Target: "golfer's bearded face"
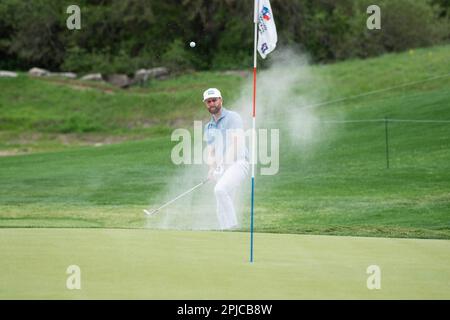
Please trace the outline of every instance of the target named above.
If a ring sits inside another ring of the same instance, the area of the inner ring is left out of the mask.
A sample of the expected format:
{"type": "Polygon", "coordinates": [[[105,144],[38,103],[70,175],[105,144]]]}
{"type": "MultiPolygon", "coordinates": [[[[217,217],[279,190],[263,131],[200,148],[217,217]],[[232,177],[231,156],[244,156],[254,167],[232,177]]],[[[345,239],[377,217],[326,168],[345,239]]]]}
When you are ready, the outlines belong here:
{"type": "Polygon", "coordinates": [[[216,114],[220,111],[222,104],[222,99],[220,98],[210,98],[206,100],[205,99],[205,104],[208,110],[211,114],[216,114]]]}

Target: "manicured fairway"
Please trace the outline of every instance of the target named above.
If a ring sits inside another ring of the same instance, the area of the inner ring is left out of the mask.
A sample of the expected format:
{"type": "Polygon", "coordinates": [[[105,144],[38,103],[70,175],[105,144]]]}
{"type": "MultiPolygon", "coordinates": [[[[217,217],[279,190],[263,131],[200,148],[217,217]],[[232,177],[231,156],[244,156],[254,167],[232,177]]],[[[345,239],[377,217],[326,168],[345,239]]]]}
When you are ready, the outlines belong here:
{"type": "Polygon", "coordinates": [[[273,234],[255,234],[255,264],[248,263],[249,237],[248,233],[226,232],[163,231],[139,229],[0,229],[0,299],[450,299],[450,240],[395,239],[273,234]],[[78,265],[81,270],[81,290],[68,290],[66,286],[68,265],[78,265]],[[369,276],[366,271],[372,264],[381,268],[381,289],[368,290],[366,282],[369,276]]]}

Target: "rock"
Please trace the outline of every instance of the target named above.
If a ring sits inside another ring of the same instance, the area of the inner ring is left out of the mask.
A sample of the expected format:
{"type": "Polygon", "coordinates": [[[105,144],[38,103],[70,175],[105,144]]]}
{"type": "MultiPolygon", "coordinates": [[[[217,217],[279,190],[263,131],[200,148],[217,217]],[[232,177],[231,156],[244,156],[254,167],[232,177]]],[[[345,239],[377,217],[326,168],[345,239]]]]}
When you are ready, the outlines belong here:
{"type": "Polygon", "coordinates": [[[121,88],[127,88],[130,84],[131,83],[129,78],[127,75],[121,74],[113,74],[105,76],[106,80],[106,81],[112,84],[121,88]]]}
{"type": "Polygon", "coordinates": [[[34,67],[36,68],[33,68],[28,71],[29,75],[39,77],[47,76],[48,77],[62,77],[66,78],[75,79],[77,76],[77,74],[70,72],[50,72],[47,70],[34,67]]]}
{"type": "Polygon", "coordinates": [[[103,81],[103,78],[101,73],[97,73],[93,74],[88,74],[82,77],[81,80],[94,81],[103,81]]]}
{"type": "Polygon", "coordinates": [[[166,78],[169,74],[169,72],[167,68],[163,67],[156,67],[158,68],[146,69],[140,69],[136,71],[134,77],[131,82],[133,84],[139,83],[142,84],[149,80],[150,79],[162,79],[166,78]]]}
{"type": "Polygon", "coordinates": [[[142,86],[143,84],[147,82],[150,76],[150,74],[148,70],[144,69],[140,69],[136,71],[134,77],[131,81],[132,86],[133,85],[138,84],[142,86]]]}
{"type": "Polygon", "coordinates": [[[0,77],[14,77],[14,78],[18,76],[18,74],[14,72],[8,71],[1,71],[0,69],[0,77]]]}
{"type": "Polygon", "coordinates": [[[35,67],[28,71],[28,74],[32,76],[36,76],[38,77],[45,76],[49,75],[50,72],[44,69],[39,68],[35,67]]]}
{"type": "Polygon", "coordinates": [[[134,79],[133,79],[135,82],[140,81],[147,81],[150,75],[150,74],[149,70],[144,69],[140,69],[135,72],[134,79]]]}
{"type": "Polygon", "coordinates": [[[77,74],[69,72],[63,72],[53,73],[53,72],[46,75],[47,76],[51,76],[62,77],[66,78],[75,79],[77,76],[77,74]]]}
{"type": "Polygon", "coordinates": [[[169,72],[167,68],[163,67],[158,67],[156,68],[148,69],[147,72],[149,73],[149,77],[152,77],[158,79],[164,78],[168,76],[169,74],[169,72]]]}
{"type": "Polygon", "coordinates": [[[158,68],[146,69],[139,69],[139,70],[135,72],[135,78],[142,78],[146,79],[151,78],[158,78],[163,77],[169,75],[169,72],[167,68],[163,67],[156,67],[158,68]]]}

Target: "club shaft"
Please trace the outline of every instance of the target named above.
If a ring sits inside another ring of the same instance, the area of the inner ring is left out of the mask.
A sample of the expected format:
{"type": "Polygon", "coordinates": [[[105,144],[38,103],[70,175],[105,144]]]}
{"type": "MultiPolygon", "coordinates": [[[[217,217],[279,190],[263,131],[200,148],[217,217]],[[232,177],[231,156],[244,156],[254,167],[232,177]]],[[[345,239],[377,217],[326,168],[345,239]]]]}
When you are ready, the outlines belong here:
{"type": "Polygon", "coordinates": [[[205,180],[188,190],[168,202],[155,210],[153,211],[156,212],[160,210],[169,205],[180,198],[191,192],[202,185],[208,181],[209,180],[205,180]]]}

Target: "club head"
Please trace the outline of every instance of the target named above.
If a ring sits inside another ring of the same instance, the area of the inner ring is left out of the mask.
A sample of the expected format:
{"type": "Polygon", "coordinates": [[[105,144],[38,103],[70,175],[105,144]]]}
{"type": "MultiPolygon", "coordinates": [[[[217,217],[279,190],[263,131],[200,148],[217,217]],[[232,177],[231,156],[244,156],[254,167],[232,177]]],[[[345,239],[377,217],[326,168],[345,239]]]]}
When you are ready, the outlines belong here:
{"type": "Polygon", "coordinates": [[[145,214],[149,216],[153,215],[156,211],[156,210],[149,211],[145,209],[143,210],[145,214]]]}

